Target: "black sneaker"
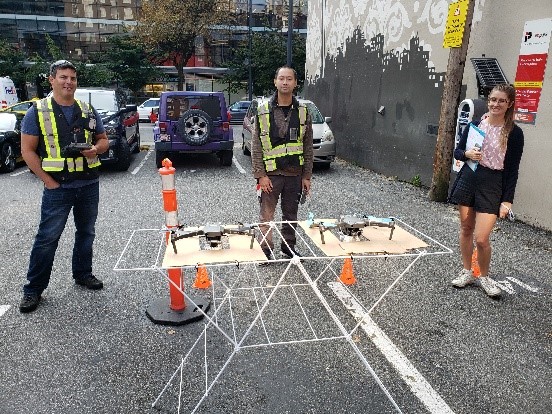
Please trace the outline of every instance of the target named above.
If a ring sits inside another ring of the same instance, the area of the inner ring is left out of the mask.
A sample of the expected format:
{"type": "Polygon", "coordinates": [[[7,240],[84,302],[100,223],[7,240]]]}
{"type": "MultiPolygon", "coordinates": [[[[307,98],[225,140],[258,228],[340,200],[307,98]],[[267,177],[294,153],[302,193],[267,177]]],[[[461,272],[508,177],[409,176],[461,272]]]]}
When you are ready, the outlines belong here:
{"type": "Polygon", "coordinates": [[[41,297],[40,295],[32,294],[24,294],[19,306],[20,312],[22,313],[26,313],[34,311],[37,308],[40,301],[41,297]]]}
{"type": "Polygon", "coordinates": [[[281,249],[282,253],[290,258],[293,258],[294,256],[301,257],[303,256],[292,246],[288,247],[287,245],[281,245],[281,249]]]}
{"type": "Polygon", "coordinates": [[[264,254],[265,254],[266,258],[269,262],[265,262],[259,263],[260,266],[265,266],[271,263],[270,262],[276,260],[274,255],[270,249],[262,249],[264,254]]]}
{"type": "Polygon", "coordinates": [[[75,283],[79,285],[84,286],[89,289],[94,290],[98,290],[103,288],[103,282],[99,280],[93,275],[89,277],[84,279],[75,279],[75,283]]]}

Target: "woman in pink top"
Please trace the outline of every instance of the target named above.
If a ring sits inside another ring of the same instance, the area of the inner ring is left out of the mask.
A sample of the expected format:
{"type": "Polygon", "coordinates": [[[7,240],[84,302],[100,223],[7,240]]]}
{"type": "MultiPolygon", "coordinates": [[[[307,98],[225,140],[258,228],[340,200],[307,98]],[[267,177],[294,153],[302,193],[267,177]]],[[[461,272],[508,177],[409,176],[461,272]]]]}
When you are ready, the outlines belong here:
{"type": "Polygon", "coordinates": [[[524,142],[523,130],[513,123],[515,92],[514,88],[508,85],[497,85],[491,92],[488,99],[488,111],[477,126],[486,133],[481,147],[466,148],[469,125],[465,129],[462,137],[454,153],[455,159],[463,161],[471,160],[477,163],[475,171],[465,163],[457,177],[448,202],[458,204],[460,216],[460,249],[462,257],[463,269],[458,276],[451,283],[457,287],[463,287],[476,281],[471,269],[471,261],[475,242],[481,274],[480,285],[489,296],[500,296],[501,290],[489,275],[491,255],[490,234],[498,218],[513,217],[512,206],[524,142]]]}

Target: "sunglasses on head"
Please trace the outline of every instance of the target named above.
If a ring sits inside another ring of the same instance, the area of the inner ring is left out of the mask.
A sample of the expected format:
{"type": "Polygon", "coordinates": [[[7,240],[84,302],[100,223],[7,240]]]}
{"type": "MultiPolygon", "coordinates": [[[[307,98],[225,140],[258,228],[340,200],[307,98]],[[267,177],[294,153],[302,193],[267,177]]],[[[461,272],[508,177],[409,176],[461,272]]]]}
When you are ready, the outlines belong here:
{"type": "Polygon", "coordinates": [[[50,65],[50,73],[53,77],[54,72],[58,70],[59,69],[71,69],[76,70],[75,66],[69,61],[67,60],[58,60],[50,65]]]}

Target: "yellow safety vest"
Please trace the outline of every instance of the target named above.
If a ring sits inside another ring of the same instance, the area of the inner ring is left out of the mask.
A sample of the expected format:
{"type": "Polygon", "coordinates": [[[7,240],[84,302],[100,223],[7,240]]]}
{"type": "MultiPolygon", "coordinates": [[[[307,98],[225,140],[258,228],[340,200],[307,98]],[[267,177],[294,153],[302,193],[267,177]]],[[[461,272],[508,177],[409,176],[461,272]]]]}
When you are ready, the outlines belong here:
{"type": "Polygon", "coordinates": [[[300,165],[304,165],[303,150],[303,140],[305,132],[305,125],[307,117],[307,112],[305,104],[299,104],[299,132],[297,142],[290,142],[273,147],[270,138],[270,122],[269,101],[267,100],[260,102],[257,110],[260,130],[259,134],[261,142],[263,154],[263,160],[265,164],[265,168],[268,173],[277,169],[276,160],[278,158],[288,156],[299,156],[300,165]]]}
{"type": "MultiPolygon", "coordinates": [[[[55,172],[60,172],[64,170],[65,165],[67,165],[68,172],[83,172],[85,161],[89,169],[99,167],[100,162],[97,156],[93,157],[86,157],[66,158],[62,157],[57,124],[52,105],[52,98],[48,97],[38,101],[36,105],[38,116],[39,125],[43,136],[47,156],[42,158],[42,167],[44,171],[55,172]]],[[[81,116],[88,119],[92,110],[87,103],[75,100],[81,110],[81,116]]],[[[86,142],[92,144],[92,136],[91,132],[85,129],[84,133],[86,142]]]]}

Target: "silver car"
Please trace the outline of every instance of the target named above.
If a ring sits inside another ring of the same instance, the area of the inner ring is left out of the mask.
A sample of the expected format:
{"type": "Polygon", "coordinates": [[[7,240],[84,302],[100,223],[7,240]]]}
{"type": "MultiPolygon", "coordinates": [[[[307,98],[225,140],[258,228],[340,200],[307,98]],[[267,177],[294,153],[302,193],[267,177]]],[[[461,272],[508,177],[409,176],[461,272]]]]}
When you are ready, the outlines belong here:
{"type": "MultiPolygon", "coordinates": [[[[315,165],[325,168],[329,168],[332,161],[334,161],[336,154],[336,143],[332,132],[328,124],[331,123],[331,117],[323,117],[319,110],[311,100],[299,99],[299,103],[304,103],[307,107],[307,112],[311,115],[313,132],[314,160],[315,165]]],[[[242,150],[245,155],[251,155],[251,150],[252,128],[257,111],[258,100],[254,98],[244,118],[242,132],[242,150]]]]}

